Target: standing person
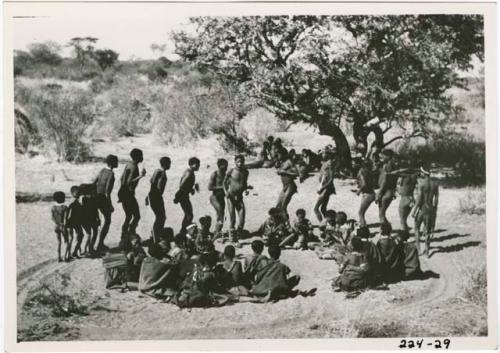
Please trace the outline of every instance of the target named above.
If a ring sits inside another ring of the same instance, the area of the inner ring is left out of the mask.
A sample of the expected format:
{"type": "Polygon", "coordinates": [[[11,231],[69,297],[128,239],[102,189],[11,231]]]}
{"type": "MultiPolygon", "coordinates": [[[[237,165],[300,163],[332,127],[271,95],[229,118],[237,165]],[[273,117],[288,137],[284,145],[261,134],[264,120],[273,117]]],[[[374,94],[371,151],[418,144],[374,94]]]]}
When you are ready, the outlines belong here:
{"type": "Polygon", "coordinates": [[[125,219],[122,228],[122,239],[126,237],[130,234],[135,234],[136,229],[140,219],[140,212],[138,203],[134,193],[139,181],[146,175],[146,171],[144,167],[140,173],[137,165],[143,161],[143,154],[142,150],[134,148],[130,153],[131,160],[125,167],[121,177],[121,184],[118,196],[123,208],[125,215],[125,219]]]}
{"type": "Polygon", "coordinates": [[[55,232],[57,237],[58,245],[57,251],[58,253],[58,262],[62,262],[64,260],[61,256],[61,241],[64,241],[66,248],[64,252],[64,259],[68,259],[70,256],[70,247],[68,247],[68,238],[66,226],[66,221],[68,209],[67,205],[65,203],[65,195],[63,191],[58,191],[53,194],[53,198],[56,203],[52,206],[51,211],[52,219],[55,225],[55,232]]]}
{"type": "Polygon", "coordinates": [[[66,257],[66,262],[74,258],[79,258],[79,254],[81,251],[81,245],[84,236],[82,228],[82,222],[83,214],[82,206],[79,199],[79,187],[75,185],[70,188],[70,192],[74,199],[72,203],[68,207],[66,224],[68,228],[69,236],[68,245],[71,250],[73,238],[74,233],[76,233],[77,243],[70,257],[66,257]]]}
{"type": "Polygon", "coordinates": [[[162,231],[166,220],[165,208],[164,204],[163,195],[166,186],[167,180],[166,170],[169,170],[171,165],[171,161],[169,157],[163,156],[165,157],[160,158],[160,168],[155,170],[150,180],[150,190],[148,196],[150,206],[155,215],[155,220],[153,226],[153,241],[157,242],[162,231]]]}
{"type": "Polygon", "coordinates": [[[427,170],[422,167],[421,172],[423,176],[423,180],[419,188],[415,207],[412,215],[415,219],[415,244],[420,253],[420,229],[422,224],[424,225],[425,251],[426,256],[429,257],[429,253],[430,241],[434,230],[439,200],[439,185],[437,181],[431,179],[430,171],[427,170]]]}
{"type": "MultiPolygon", "coordinates": [[[[93,256],[95,255],[95,244],[97,237],[100,224],[101,224],[96,199],[96,195],[94,192],[90,192],[82,197],[82,228],[87,235],[86,241],[84,245],[84,255],[93,256]]],[[[80,190],[84,189],[87,184],[80,184],[80,190]]],[[[94,184],[90,184],[90,186],[94,186],[94,184]]]]}
{"type": "Polygon", "coordinates": [[[409,231],[409,227],[407,223],[407,220],[415,203],[414,194],[417,182],[417,175],[409,168],[401,172],[401,173],[398,191],[400,195],[399,212],[401,227],[403,231],[407,232],[409,231]]]}
{"type": "Polygon", "coordinates": [[[238,235],[244,228],[246,211],[245,210],[245,205],[243,199],[243,193],[248,194],[248,190],[254,188],[248,184],[248,179],[249,173],[244,165],[245,159],[243,155],[235,155],[235,167],[228,172],[224,180],[224,187],[227,203],[230,221],[230,225],[229,229],[231,240],[236,243],[238,240],[238,235]],[[238,226],[235,232],[236,216],[236,211],[238,215],[238,226]]]}
{"type": "Polygon", "coordinates": [[[111,220],[111,216],[114,211],[112,203],[111,194],[113,190],[115,179],[113,169],[117,168],[118,164],[118,160],[117,156],[109,154],[106,158],[106,166],[102,169],[94,180],[94,184],[96,185],[96,202],[98,209],[103,216],[104,221],[101,230],[96,250],[98,252],[104,252],[107,248],[104,243],[104,241],[109,231],[111,220]]]}
{"type": "Polygon", "coordinates": [[[192,223],[194,217],[193,212],[192,206],[189,194],[194,195],[195,192],[199,191],[199,188],[195,178],[195,172],[199,170],[200,166],[200,160],[195,157],[191,157],[188,162],[188,167],[185,171],[181,178],[179,188],[175,195],[174,203],[179,203],[183,211],[184,215],[182,222],[180,233],[185,235],[186,231],[186,227],[192,223]]]}
{"type": "Polygon", "coordinates": [[[225,201],[224,182],[228,166],[228,161],[225,159],[218,159],[217,164],[218,169],[212,173],[209,183],[208,190],[212,192],[210,196],[210,202],[214,209],[215,209],[216,215],[215,237],[219,237],[221,233],[223,227],[225,211],[225,201]]]}
{"type": "Polygon", "coordinates": [[[316,203],[314,207],[314,211],[319,222],[321,223],[325,215],[330,197],[336,193],[334,183],[334,171],[332,157],[331,153],[328,151],[324,151],[322,156],[323,162],[320,171],[319,176],[319,180],[320,186],[317,192],[319,196],[316,203]]]}
{"type": "Polygon", "coordinates": [[[367,159],[362,162],[361,167],[358,172],[357,177],[358,188],[357,195],[361,195],[361,201],[358,213],[360,226],[366,226],[366,222],[365,215],[367,210],[372,203],[375,199],[375,182],[372,170],[372,164],[371,160],[367,159]]]}
{"type": "Polygon", "coordinates": [[[386,217],[386,212],[395,197],[395,193],[397,185],[397,175],[393,173],[396,169],[395,164],[393,159],[394,155],[394,151],[387,149],[382,152],[382,160],[383,166],[380,173],[379,180],[379,189],[378,193],[376,197],[376,201],[379,206],[379,220],[381,224],[385,223],[389,223],[386,217]]]}
{"type": "Polygon", "coordinates": [[[282,185],[283,187],[277,201],[276,208],[280,210],[284,219],[290,219],[287,211],[288,204],[290,203],[292,197],[297,191],[297,186],[294,180],[298,177],[298,172],[295,166],[288,156],[288,152],[284,148],[279,151],[279,155],[280,165],[278,168],[277,174],[281,177],[282,185]]]}

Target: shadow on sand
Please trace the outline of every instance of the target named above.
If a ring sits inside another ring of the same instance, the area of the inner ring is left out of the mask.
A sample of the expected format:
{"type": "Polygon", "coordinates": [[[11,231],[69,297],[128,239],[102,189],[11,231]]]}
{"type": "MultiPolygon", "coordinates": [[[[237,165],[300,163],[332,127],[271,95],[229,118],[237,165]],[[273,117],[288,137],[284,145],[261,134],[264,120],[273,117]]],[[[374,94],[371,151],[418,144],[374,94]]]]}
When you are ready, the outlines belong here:
{"type": "Polygon", "coordinates": [[[459,244],[458,244],[442,247],[441,246],[435,247],[431,247],[431,252],[429,257],[433,256],[437,253],[448,253],[457,252],[462,250],[466,248],[473,247],[480,245],[482,243],[479,241],[471,241],[459,244]]]}

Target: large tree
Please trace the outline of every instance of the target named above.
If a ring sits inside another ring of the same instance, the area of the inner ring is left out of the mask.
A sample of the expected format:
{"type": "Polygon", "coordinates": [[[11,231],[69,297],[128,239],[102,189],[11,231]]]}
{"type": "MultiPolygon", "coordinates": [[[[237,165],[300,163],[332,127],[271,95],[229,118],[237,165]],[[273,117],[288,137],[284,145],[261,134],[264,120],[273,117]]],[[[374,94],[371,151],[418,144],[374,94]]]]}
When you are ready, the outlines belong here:
{"type": "Polygon", "coordinates": [[[220,79],[239,85],[240,89],[278,117],[293,122],[305,122],[316,126],[321,134],[332,136],[338,149],[341,163],[348,166],[350,162],[350,147],[340,123],[345,122],[351,125],[355,140],[365,150],[369,133],[374,132],[377,145],[383,146],[394,141],[384,141],[384,133],[396,125],[405,131],[405,137],[427,134],[429,130],[448,122],[454,107],[452,100],[446,93],[449,88],[465,84],[455,72],[468,69],[473,55],[483,59],[483,20],[481,16],[442,15],[407,16],[277,16],[255,17],[197,17],[189,19],[195,31],[181,31],[173,34],[177,54],[184,59],[211,71],[220,79]],[[383,129],[380,124],[367,125],[374,118],[384,122],[383,129]]]}

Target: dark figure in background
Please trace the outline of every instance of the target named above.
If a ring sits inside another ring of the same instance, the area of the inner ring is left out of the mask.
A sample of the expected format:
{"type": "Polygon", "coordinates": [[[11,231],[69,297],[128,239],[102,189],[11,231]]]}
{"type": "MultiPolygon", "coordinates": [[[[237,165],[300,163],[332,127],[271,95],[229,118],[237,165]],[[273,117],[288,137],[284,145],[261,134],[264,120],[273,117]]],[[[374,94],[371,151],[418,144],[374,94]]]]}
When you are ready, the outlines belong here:
{"type": "Polygon", "coordinates": [[[290,203],[292,197],[297,191],[297,186],[295,180],[298,176],[298,172],[295,166],[288,156],[286,149],[281,149],[279,152],[280,167],[278,169],[277,173],[281,178],[283,188],[279,196],[277,201],[276,208],[280,210],[284,219],[290,219],[287,211],[288,204],[290,203]]]}
{"type": "Polygon", "coordinates": [[[180,182],[179,189],[176,193],[174,200],[174,203],[179,203],[183,211],[184,215],[180,232],[182,234],[186,234],[186,227],[192,223],[194,217],[193,212],[192,205],[190,199],[190,194],[193,195],[196,191],[200,191],[198,185],[195,181],[195,172],[199,170],[200,166],[200,160],[195,157],[191,157],[188,162],[188,167],[182,176],[180,182]]]}
{"type": "Polygon", "coordinates": [[[397,184],[397,175],[393,173],[396,169],[395,163],[393,159],[394,153],[392,150],[384,150],[382,153],[382,160],[383,166],[380,173],[379,180],[379,189],[377,197],[376,195],[376,200],[379,206],[379,220],[381,224],[388,223],[386,216],[386,212],[395,197],[395,195],[397,184]]]}
{"type": "Polygon", "coordinates": [[[109,231],[111,220],[111,216],[114,211],[114,208],[112,204],[111,194],[113,190],[115,179],[113,169],[117,168],[118,164],[118,158],[114,155],[108,155],[106,158],[106,167],[101,170],[93,182],[96,186],[96,202],[99,210],[103,217],[103,222],[97,246],[96,251],[101,253],[107,249],[104,243],[104,241],[109,231]]]}
{"type": "Polygon", "coordinates": [[[216,217],[215,236],[219,237],[223,228],[225,211],[225,199],[224,182],[228,166],[228,161],[225,159],[218,159],[217,164],[218,169],[211,174],[208,189],[208,190],[212,192],[210,196],[210,202],[214,209],[216,213],[216,217]]]}
{"type": "Polygon", "coordinates": [[[58,191],[53,194],[53,198],[56,204],[52,206],[51,211],[52,220],[55,226],[55,231],[58,243],[57,251],[58,253],[58,261],[61,262],[63,261],[63,257],[61,255],[61,241],[64,241],[66,248],[64,252],[64,260],[69,259],[70,255],[70,247],[68,247],[68,233],[66,227],[66,222],[68,207],[64,204],[65,200],[65,195],[63,191],[58,191]]]}
{"type": "Polygon", "coordinates": [[[400,172],[400,179],[398,191],[400,195],[399,212],[401,226],[402,230],[408,232],[409,228],[407,221],[415,202],[414,196],[414,192],[417,184],[417,175],[406,165],[407,168],[400,172]]]}
{"type": "Polygon", "coordinates": [[[334,177],[334,168],[332,159],[332,155],[330,151],[323,151],[323,163],[319,175],[319,179],[320,185],[317,192],[318,194],[318,198],[316,203],[314,207],[314,211],[319,222],[321,223],[325,215],[327,208],[331,195],[335,194],[334,177]]]}
{"type": "Polygon", "coordinates": [[[139,205],[135,196],[135,190],[139,182],[146,174],[144,167],[140,173],[137,165],[143,161],[143,152],[139,149],[133,149],[130,154],[131,160],[125,167],[121,177],[121,186],[118,194],[119,200],[122,204],[123,209],[125,213],[125,219],[122,228],[122,239],[127,237],[128,234],[135,234],[136,229],[140,219],[139,205]]]}
{"type": "Polygon", "coordinates": [[[423,223],[424,228],[423,233],[425,240],[425,253],[428,258],[429,255],[430,242],[434,231],[439,201],[439,185],[437,181],[431,179],[430,173],[431,172],[421,167],[421,172],[423,176],[423,180],[419,187],[415,208],[412,215],[415,219],[415,233],[416,247],[420,252],[420,239],[421,231],[420,229],[423,223]]]}
{"type": "Polygon", "coordinates": [[[372,164],[371,160],[367,159],[363,161],[363,162],[358,172],[357,177],[358,189],[357,194],[361,196],[361,200],[359,209],[358,213],[360,226],[366,226],[366,222],[365,215],[369,207],[375,199],[375,186],[376,182],[372,170],[372,164]]]}
{"type": "Polygon", "coordinates": [[[150,180],[150,190],[148,196],[150,206],[155,215],[155,220],[153,226],[153,241],[157,242],[160,234],[163,230],[166,219],[165,209],[163,195],[166,186],[167,180],[166,170],[169,170],[171,165],[171,161],[169,157],[162,157],[160,160],[160,168],[155,170],[150,180]]]}

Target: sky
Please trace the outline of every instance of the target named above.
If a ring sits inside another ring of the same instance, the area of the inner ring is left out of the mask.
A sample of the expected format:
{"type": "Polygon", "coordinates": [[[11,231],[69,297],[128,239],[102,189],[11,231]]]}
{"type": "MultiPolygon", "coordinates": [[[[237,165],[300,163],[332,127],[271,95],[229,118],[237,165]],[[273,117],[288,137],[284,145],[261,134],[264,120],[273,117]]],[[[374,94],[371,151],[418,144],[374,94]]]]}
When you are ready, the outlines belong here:
{"type": "MultiPolygon", "coordinates": [[[[68,43],[71,38],[92,36],[99,39],[96,45],[97,48],[111,49],[119,53],[121,60],[138,59],[148,59],[159,58],[160,54],[151,50],[150,46],[154,43],[167,45],[164,55],[175,60],[173,43],[168,36],[171,31],[187,28],[188,19],[184,17],[170,18],[166,17],[132,18],[80,18],[76,19],[43,17],[33,18],[15,18],[13,36],[14,49],[26,50],[29,44],[37,42],[54,41],[62,45],[68,43]]],[[[70,48],[63,48],[63,56],[71,55],[70,48]]]]}

